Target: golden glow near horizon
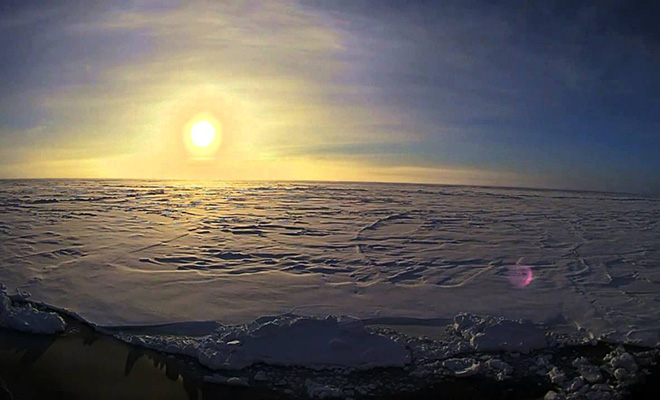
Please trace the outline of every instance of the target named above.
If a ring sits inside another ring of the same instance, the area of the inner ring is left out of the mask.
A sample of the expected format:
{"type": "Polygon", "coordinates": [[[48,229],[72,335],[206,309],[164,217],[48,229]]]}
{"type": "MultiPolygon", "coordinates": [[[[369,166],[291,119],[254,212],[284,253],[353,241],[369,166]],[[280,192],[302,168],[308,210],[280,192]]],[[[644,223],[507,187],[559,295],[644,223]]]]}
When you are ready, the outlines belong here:
{"type": "Polygon", "coordinates": [[[214,126],[209,122],[204,120],[194,124],[191,129],[190,134],[192,142],[197,146],[202,147],[207,147],[212,144],[215,138],[215,130],[214,126]]]}
{"type": "MultiPolygon", "coordinates": [[[[0,178],[88,178],[278,180],[350,180],[432,182],[483,184],[522,184],[519,174],[437,165],[425,159],[409,160],[397,150],[412,141],[416,144],[426,136],[405,124],[409,117],[388,107],[378,108],[342,75],[354,73],[355,65],[345,62],[345,52],[357,50],[361,45],[332,24],[326,15],[288,0],[273,2],[258,0],[252,6],[240,7],[232,2],[185,2],[179,7],[152,7],[140,2],[126,9],[100,8],[92,23],[75,23],[69,27],[73,33],[105,40],[124,49],[127,34],[137,42],[118,58],[111,52],[100,52],[97,59],[81,59],[82,65],[90,65],[78,72],[82,83],[41,88],[34,95],[34,125],[15,131],[0,125],[0,178]]],[[[451,131],[451,127],[434,126],[433,131],[451,131]]],[[[69,64],[68,54],[56,69],[69,64]]]]}

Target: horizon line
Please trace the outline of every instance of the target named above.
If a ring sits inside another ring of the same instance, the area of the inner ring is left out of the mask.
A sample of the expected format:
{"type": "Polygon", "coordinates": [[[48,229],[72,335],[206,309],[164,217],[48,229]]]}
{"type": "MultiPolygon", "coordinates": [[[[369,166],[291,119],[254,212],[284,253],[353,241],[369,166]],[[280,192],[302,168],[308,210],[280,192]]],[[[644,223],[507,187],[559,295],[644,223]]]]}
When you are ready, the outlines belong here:
{"type": "Polygon", "coordinates": [[[651,196],[660,197],[660,194],[625,192],[621,191],[578,189],[551,187],[517,186],[497,185],[462,184],[442,183],[416,182],[388,181],[343,180],[283,179],[279,180],[247,179],[229,179],[179,178],[0,178],[0,181],[39,181],[58,180],[62,181],[66,180],[85,181],[195,181],[228,182],[271,182],[332,183],[339,184],[343,183],[352,184],[358,183],[371,184],[419,185],[426,186],[472,187],[477,188],[520,190],[555,191],[586,193],[594,193],[641,196],[642,197],[651,196]]]}

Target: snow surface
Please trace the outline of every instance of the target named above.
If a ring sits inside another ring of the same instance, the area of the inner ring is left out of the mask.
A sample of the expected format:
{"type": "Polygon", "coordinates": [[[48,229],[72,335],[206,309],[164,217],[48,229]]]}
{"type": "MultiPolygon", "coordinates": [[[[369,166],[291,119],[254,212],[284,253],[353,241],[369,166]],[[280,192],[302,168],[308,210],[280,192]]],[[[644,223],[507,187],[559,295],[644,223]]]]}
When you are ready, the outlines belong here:
{"type": "Polygon", "coordinates": [[[48,334],[63,332],[66,326],[65,322],[57,313],[40,311],[27,302],[16,303],[16,300],[25,300],[27,294],[19,292],[13,298],[7,294],[5,285],[0,285],[0,327],[3,327],[29,333],[48,334]]]}
{"type": "MultiPolygon", "coordinates": [[[[656,346],[660,344],[660,215],[659,200],[617,194],[423,185],[116,181],[1,181],[0,186],[0,283],[30,291],[35,300],[74,312],[92,323],[108,326],[181,323],[195,321],[218,321],[224,325],[248,323],[263,315],[293,314],[310,316],[351,315],[361,319],[385,319],[426,324],[466,312],[516,321],[523,318],[557,331],[578,329],[586,335],[616,341],[656,346]]],[[[476,328],[467,332],[481,348],[540,345],[540,339],[506,344],[500,339],[521,327],[506,322],[493,329],[494,342],[484,342],[476,328]]]]}
{"type": "Polygon", "coordinates": [[[545,332],[542,328],[527,320],[521,320],[515,321],[494,317],[482,317],[463,313],[455,317],[454,329],[470,342],[470,344],[474,350],[483,352],[496,351],[511,351],[527,353],[529,351],[546,347],[550,344],[545,332]]]}
{"type": "Polygon", "coordinates": [[[291,366],[302,365],[310,367],[324,367],[337,366],[355,368],[392,367],[402,367],[410,362],[410,352],[403,346],[384,336],[368,332],[361,321],[350,318],[338,318],[330,316],[323,319],[294,316],[281,316],[277,317],[262,317],[247,325],[229,326],[221,326],[212,334],[201,337],[154,335],[143,335],[120,333],[118,337],[130,343],[170,353],[187,355],[196,358],[204,365],[212,369],[233,370],[240,369],[259,363],[283,366],[291,366]]]}

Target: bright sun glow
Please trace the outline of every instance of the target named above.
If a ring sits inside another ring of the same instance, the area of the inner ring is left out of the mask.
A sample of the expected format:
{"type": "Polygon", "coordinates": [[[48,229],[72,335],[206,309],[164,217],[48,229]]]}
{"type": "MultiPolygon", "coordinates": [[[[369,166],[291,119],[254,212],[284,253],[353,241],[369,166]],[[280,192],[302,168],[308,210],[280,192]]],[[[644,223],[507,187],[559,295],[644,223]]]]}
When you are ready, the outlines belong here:
{"type": "Polygon", "coordinates": [[[201,121],[194,124],[191,129],[190,134],[192,142],[197,146],[202,147],[207,147],[212,144],[215,138],[215,129],[212,123],[205,121],[201,121]]]}

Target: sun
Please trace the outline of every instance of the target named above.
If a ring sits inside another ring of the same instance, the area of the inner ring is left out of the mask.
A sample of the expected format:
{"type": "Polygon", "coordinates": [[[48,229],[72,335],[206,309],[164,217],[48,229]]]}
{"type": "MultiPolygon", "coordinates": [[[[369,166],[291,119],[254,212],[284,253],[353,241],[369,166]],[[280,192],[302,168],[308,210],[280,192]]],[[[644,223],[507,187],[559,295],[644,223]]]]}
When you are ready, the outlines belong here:
{"type": "Polygon", "coordinates": [[[218,156],[223,140],[224,133],[222,122],[212,114],[207,112],[198,114],[189,119],[187,123],[182,128],[181,132],[182,136],[182,140],[190,160],[201,161],[210,161],[214,159],[218,156]]]}
{"type": "Polygon", "coordinates": [[[210,146],[214,142],[215,138],[215,129],[214,125],[210,121],[203,120],[196,123],[191,127],[190,132],[190,137],[194,145],[200,147],[204,148],[210,146]]]}

